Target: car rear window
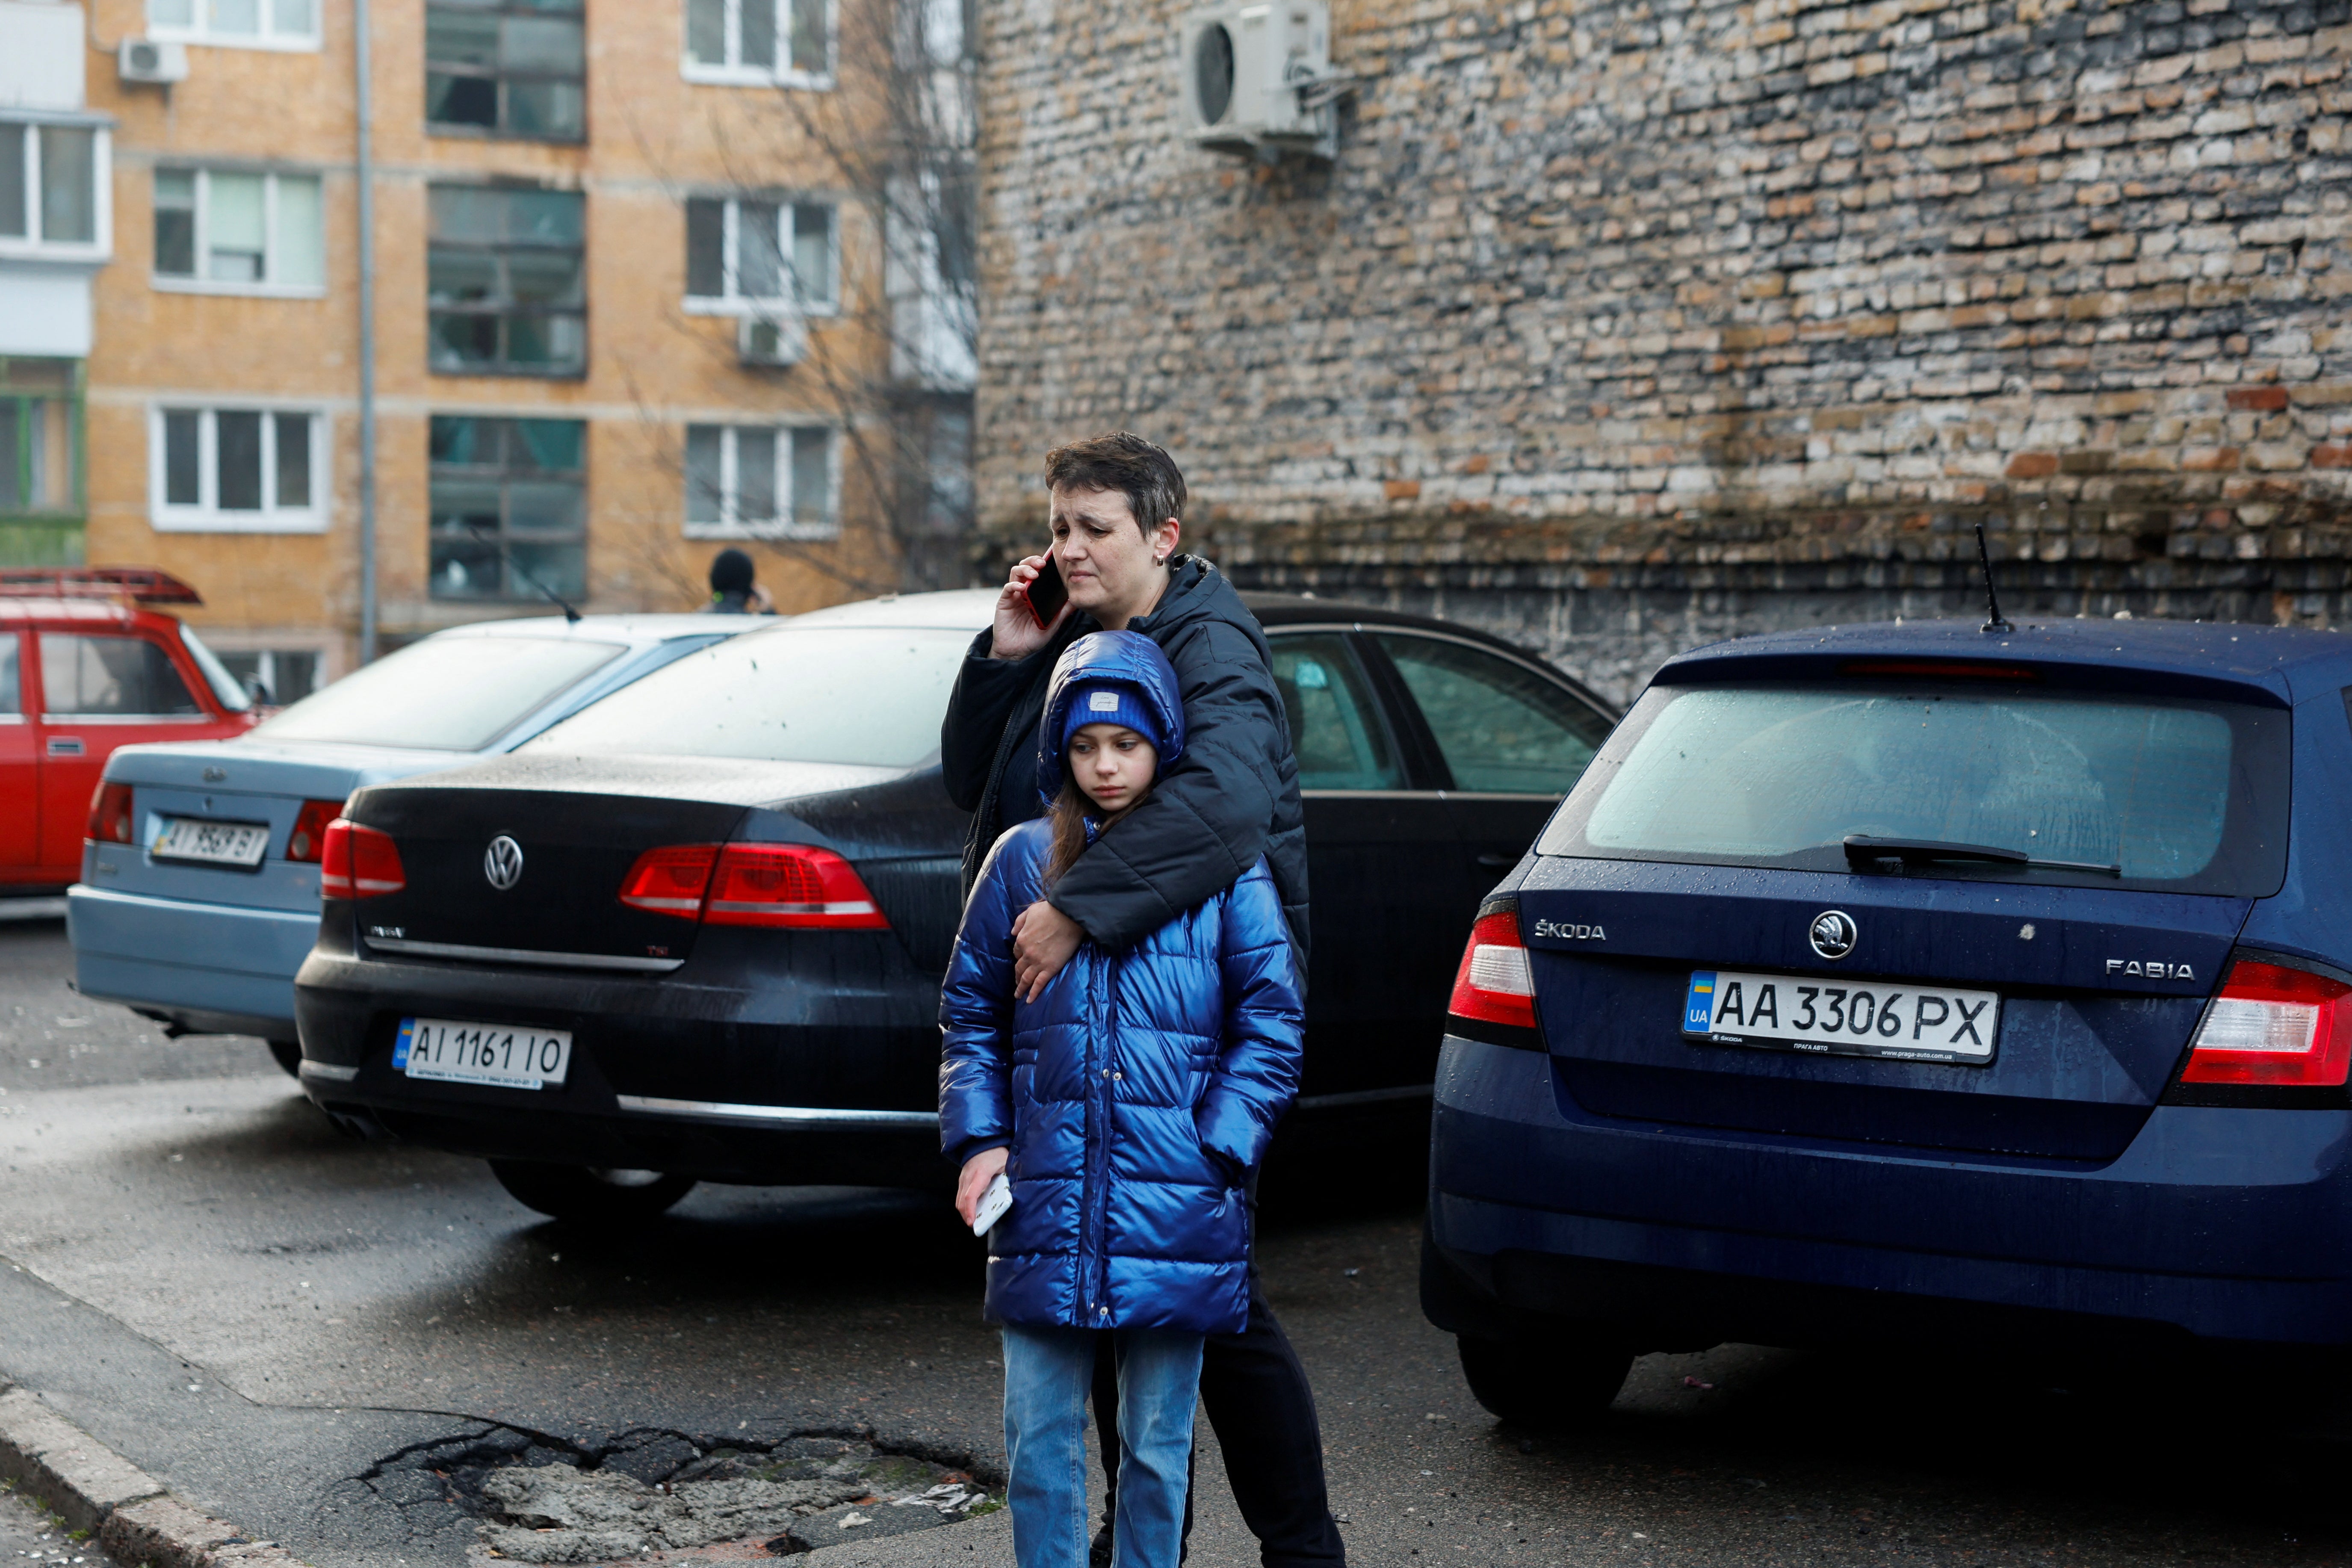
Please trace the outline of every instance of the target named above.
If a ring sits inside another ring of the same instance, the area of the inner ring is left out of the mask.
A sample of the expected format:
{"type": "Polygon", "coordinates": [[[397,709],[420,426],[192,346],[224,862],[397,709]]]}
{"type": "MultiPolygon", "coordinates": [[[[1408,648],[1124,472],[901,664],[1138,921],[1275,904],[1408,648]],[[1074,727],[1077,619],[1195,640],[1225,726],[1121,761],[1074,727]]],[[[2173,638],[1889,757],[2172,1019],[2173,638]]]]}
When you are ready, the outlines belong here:
{"type": "Polygon", "coordinates": [[[688,656],[603,700],[532,741],[530,749],[583,754],[661,754],[912,768],[934,757],[950,693],[972,636],[971,630],[787,627],[740,636],[688,656]]]}
{"type": "Polygon", "coordinates": [[[563,637],[445,635],[411,645],[351,674],[264,721],[253,733],[273,741],[320,741],[463,752],[481,750],[540,707],[624,653],[623,645],[563,637]]]}
{"type": "Polygon", "coordinates": [[[1939,681],[1850,681],[1664,687],[1647,692],[1539,839],[1539,854],[1846,871],[1847,835],[1990,847],[2105,871],[1946,859],[1913,863],[1904,874],[2013,881],[2055,881],[2255,897],[2274,891],[2283,877],[2289,776],[2288,717],[2284,710],[2202,700],[1939,681]]]}

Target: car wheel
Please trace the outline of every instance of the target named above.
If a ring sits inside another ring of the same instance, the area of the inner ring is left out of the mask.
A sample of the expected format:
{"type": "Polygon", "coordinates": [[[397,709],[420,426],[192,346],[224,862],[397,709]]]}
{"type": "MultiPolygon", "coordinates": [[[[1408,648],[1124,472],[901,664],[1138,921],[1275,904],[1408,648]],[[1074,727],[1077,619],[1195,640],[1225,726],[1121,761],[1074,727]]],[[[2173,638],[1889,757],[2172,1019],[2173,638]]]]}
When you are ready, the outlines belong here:
{"type": "Polygon", "coordinates": [[[302,1061],[302,1051],[298,1040],[271,1039],[267,1042],[270,1054],[285,1072],[299,1079],[302,1061]]]}
{"type": "Polygon", "coordinates": [[[1465,1379],[1480,1405],[1502,1420],[1530,1426],[1559,1427],[1591,1420],[1606,1411],[1622,1384],[1634,1357],[1631,1351],[1605,1345],[1516,1343],[1462,1336],[1456,1341],[1465,1379]]]}
{"type": "Polygon", "coordinates": [[[667,1211],[698,1184],[693,1177],[644,1170],[604,1169],[493,1159],[488,1163],[499,1182],[516,1200],[531,1209],[558,1220],[577,1222],[647,1220],[667,1211]]]}

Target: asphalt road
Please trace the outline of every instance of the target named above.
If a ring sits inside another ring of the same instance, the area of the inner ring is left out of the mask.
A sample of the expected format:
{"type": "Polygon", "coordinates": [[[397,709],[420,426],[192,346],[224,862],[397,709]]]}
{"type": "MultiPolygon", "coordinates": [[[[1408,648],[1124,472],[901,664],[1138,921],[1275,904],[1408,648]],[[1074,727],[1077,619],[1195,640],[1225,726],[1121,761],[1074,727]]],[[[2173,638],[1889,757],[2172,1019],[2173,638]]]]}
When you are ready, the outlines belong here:
{"type": "MultiPolygon", "coordinates": [[[[590,1456],[650,1479],[714,1444],[853,1429],[946,1464],[1000,1462],[996,1345],[979,1320],[978,1249],[934,1201],[871,1191],[698,1189],[667,1219],[635,1234],[571,1234],[515,1205],[473,1161],[338,1138],[252,1040],[165,1040],[133,1017],[74,996],[59,924],[0,921],[0,1373],[35,1390],[192,1500],[326,1567],[460,1563],[477,1534],[469,1491],[488,1466],[590,1456]]],[[[1934,1347],[1811,1355],[1745,1346],[1643,1361],[1605,1423],[1572,1437],[1503,1429],[1476,1407],[1415,1302],[1416,1213],[1297,1194],[1266,1216],[1261,1263],[1319,1393],[1336,1503],[1356,1563],[1546,1565],[2341,1563],[2352,1559],[2343,1394],[2320,1368],[2284,1366],[2255,1378],[2167,1364],[2111,1368],[1958,1356],[1934,1347]]],[[[1209,1442],[1200,1469],[1199,1568],[1255,1563],[1209,1442]]],[[[946,1563],[971,1525],[893,1542],[946,1563]]]]}

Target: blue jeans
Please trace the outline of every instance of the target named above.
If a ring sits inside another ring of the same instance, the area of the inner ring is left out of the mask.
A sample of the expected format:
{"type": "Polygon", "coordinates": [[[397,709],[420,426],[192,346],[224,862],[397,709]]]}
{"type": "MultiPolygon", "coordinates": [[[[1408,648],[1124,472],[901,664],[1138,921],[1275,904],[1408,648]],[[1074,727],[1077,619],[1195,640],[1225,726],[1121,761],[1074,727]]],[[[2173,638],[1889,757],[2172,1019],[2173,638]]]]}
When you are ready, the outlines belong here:
{"type": "MultiPolygon", "coordinates": [[[[1089,1541],[1084,1430],[1100,1331],[1007,1325],[1003,1331],[1005,1373],[1004,1429],[1010,1468],[1009,1495],[1019,1568],[1085,1568],[1089,1541]]],[[[1118,1351],[1120,1458],[1117,1498],[1115,1568],[1176,1568],[1181,1555],[1193,1422],[1204,1336],[1171,1331],[1110,1330],[1118,1351]]]]}

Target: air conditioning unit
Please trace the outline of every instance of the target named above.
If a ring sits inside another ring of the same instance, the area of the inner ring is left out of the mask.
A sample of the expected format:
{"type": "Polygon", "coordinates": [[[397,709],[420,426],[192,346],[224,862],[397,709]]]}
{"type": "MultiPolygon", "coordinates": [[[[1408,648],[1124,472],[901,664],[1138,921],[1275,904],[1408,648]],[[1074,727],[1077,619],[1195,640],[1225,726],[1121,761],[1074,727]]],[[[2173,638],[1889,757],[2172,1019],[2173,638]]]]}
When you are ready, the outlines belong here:
{"type": "Polygon", "coordinates": [[[792,366],[804,357],[806,347],[805,320],[797,316],[783,317],[746,317],[740,321],[738,331],[739,359],[743,365],[772,368],[792,366]]]}
{"type": "Polygon", "coordinates": [[[1194,12],[1183,20],[1181,35],[1182,104],[1191,135],[1203,148],[1248,155],[1265,150],[1305,153],[1328,159],[1336,153],[1336,117],[1327,89],[1337,79],[1329,66],[1329,16],[1325,0],[1275,0],[1261,4],[1231,4],[1194,12]]]}
{"type": "Polygon", "coordinates": [[[128,83],[169,84],[185,79],[188,74],[187,51],[183,44],[140,37],[126,37],[118,46],[118,73],[121,79],[128,83]]]}

